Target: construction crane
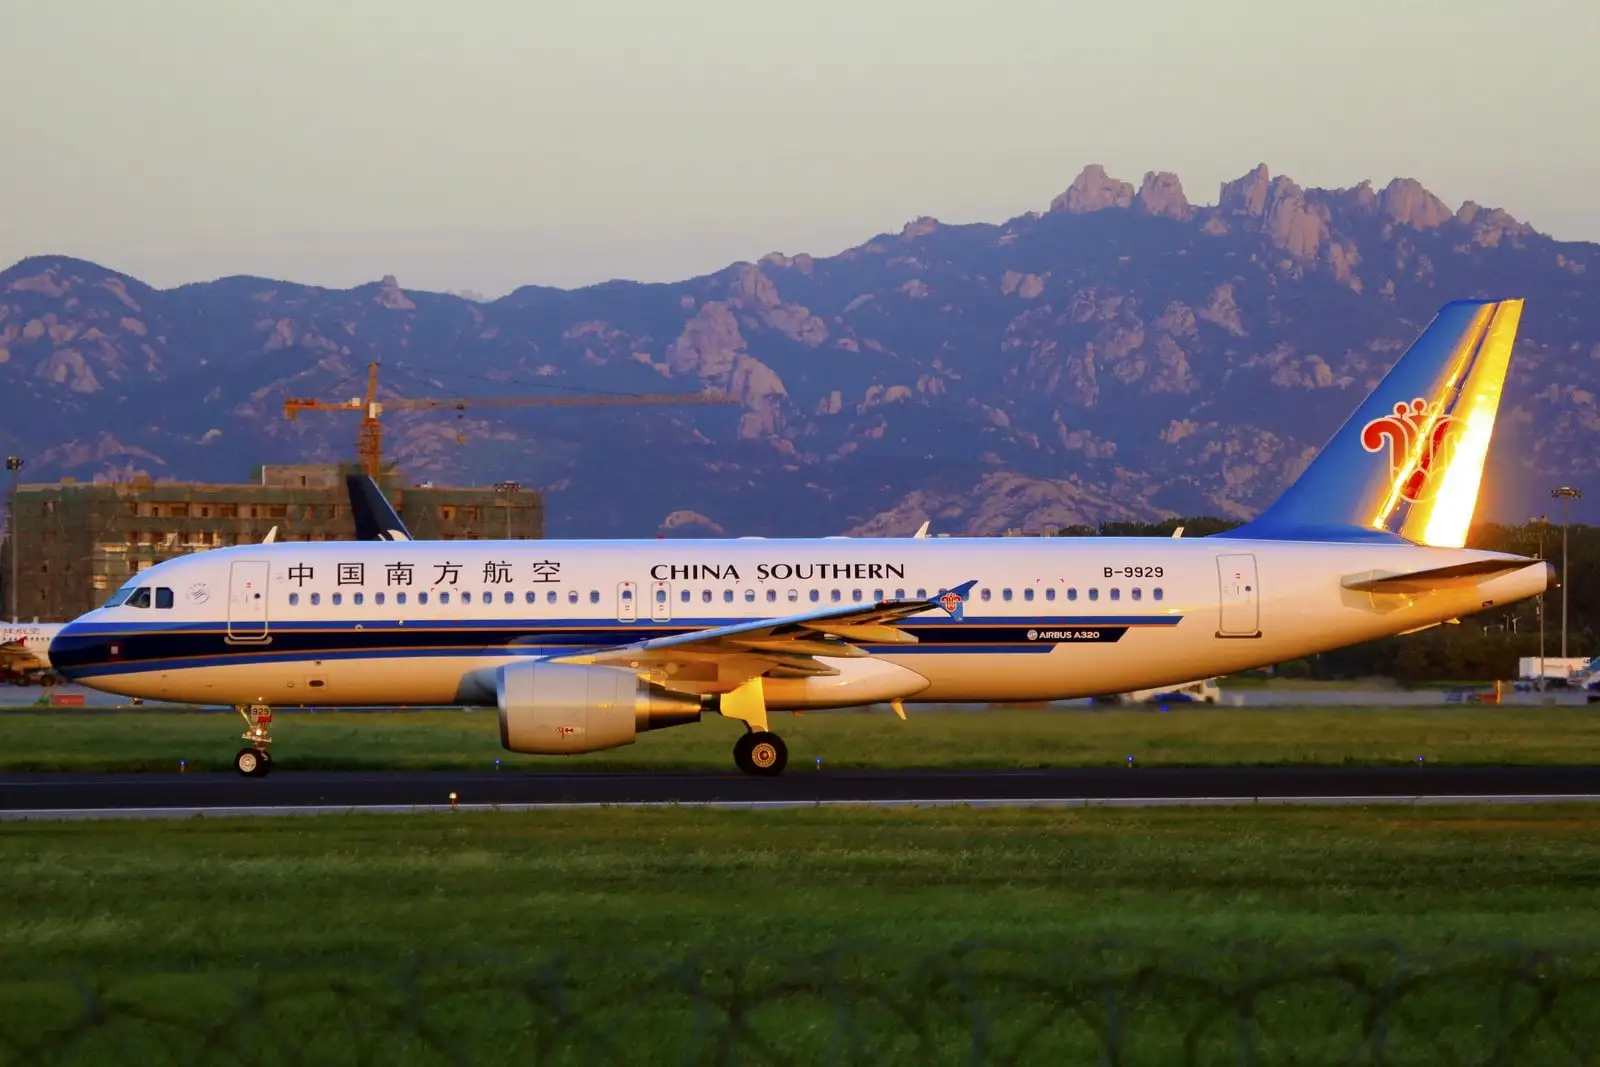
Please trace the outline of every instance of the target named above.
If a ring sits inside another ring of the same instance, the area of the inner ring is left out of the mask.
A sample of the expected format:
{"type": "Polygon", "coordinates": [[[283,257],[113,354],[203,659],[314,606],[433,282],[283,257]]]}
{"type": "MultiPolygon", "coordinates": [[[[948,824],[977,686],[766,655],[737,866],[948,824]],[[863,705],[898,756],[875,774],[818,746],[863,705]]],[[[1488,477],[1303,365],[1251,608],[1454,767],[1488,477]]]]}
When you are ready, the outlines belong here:
{"type": "Polygon", "coordinates": [[[385,409],[412,411],[452,410],[461,411],[472,408],[551,407],[598,407],[679,404],[737,404],[736,399],[718,394],[577,394],[565,396],[529,396],[474,398],[394,398],[380,403],[377,398],[379,363],[370,363],[365,397],[339,401],[326,401],[313,398],[285,398],[284,417],[293,422],[302,411],[356,411],[362,413],[357,449],[360,465],[367,476],[377,479],[381,470],[382,444],[381,415],[385,409]]]}

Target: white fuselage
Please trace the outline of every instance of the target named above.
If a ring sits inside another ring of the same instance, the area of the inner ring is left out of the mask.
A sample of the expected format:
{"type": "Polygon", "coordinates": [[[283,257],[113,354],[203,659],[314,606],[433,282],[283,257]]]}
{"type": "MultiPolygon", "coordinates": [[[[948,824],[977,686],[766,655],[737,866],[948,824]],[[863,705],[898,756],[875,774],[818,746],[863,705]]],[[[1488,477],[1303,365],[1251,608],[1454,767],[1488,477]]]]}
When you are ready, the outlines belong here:
{"type": "Polygon", "coordinates": [[[51,667],[49,648],[54,638],[63,629],[64,623],[0,623],[0,665],[17,670],[47,670],[51,667]]]}
{"type": "MultiPolygon", "coordinates": [[[[927,597],[975,578],[978,584],[956,618],[937,608],[899,623],[918,643],[866,648],[874,658],[925,679],[892,695],[918,702],[1040,701],[1130,691],[1261,666],[1433,624],[1539,593],[1548,581],[1544,565],[1487,552],[1408,545],[1146,538],[834,539],[812,540],[591,541],[282,543],[217,550],[158,564],[123,589],[149,589],[150,607],[107,606],[70,623],[53,645],[56,669],[87,685],[122,695],[196,703],[341,706],[494,703],[473,677],[514,660],[885,598],[927,597]],[[1351,576],[1409,572],[1487,558],[1526,562],[1527,566],[1481,582],[1403,595],[1355,592],[1340,585],[1351,576]]],[[[766,689],[773,709],[861,703],[776,679],[766,689]]],[[[736,684],[711,672],[659,680],[689,692],[722,693],[736,684]]]]}

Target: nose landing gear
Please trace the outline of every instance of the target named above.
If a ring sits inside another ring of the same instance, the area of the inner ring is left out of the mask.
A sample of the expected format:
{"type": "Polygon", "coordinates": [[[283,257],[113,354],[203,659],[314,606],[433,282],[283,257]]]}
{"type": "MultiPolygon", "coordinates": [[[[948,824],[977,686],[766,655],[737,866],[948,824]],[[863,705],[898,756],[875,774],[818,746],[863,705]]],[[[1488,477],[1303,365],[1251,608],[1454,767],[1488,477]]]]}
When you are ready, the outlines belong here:
{"type": "Polygon", "coordinates": [[[264,777],[270,772],[272,760],[266,746],[271,743],[270,728],[272,717],[272,708],[263,705],[236,706],[236,710],[244,718],[247,728],[242,738],[251,744],[236,753],[235,768],[241,775],[251,777],[264,777]]]}

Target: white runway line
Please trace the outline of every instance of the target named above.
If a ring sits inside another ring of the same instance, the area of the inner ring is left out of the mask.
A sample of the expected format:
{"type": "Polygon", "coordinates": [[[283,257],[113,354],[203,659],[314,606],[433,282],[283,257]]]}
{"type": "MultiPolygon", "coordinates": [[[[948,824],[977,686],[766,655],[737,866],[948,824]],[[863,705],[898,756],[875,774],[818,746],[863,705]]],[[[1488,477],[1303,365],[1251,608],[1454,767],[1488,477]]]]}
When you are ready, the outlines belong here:
{"type": "Polygon", "coordinates": [[[821,808],[1039,808],[1043,809],[1278,806],[1376,806],[1501,805],[1600,802],[1600,794],[1506,794],[1488,795],[1124,798],[1051,798],[725,801],[557,802],[490,804],[459,803],[454,810],[448,803],[415,805],[316,805],[105,808],[9,809],[0,811],[0,822],[120,819],[164,819],[365,814],[508,813],[619,808],[753,810],[767,811],[821,808]]]}

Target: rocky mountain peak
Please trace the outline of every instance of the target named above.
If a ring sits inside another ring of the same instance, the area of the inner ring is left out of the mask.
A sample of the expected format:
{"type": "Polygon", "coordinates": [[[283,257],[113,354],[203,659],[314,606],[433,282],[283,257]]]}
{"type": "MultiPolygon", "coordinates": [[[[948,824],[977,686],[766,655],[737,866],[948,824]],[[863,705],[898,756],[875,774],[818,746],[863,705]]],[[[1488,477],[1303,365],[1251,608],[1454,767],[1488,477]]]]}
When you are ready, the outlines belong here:
{"type": "Polygon", "coordinates": [[[1420,230],[1433,229],[1452,219],[1452,213],[1442,201],[1414,179],[1396,177],[1384,188],[1379,196],[1379,209],[1396,222],[1420,230]]]}
{"type": "Polygon", "coordinates": [[[1169,172],[1146,172],[1140,188],[1134,200],[1135,209],[1144,214],[1171,218],[1183,221],[1193,216],[1194,210],[1187,200],[1179,176],[1169,172]]]}
{"type": "Polygon", "coordinates": [[[1223,213],[1260,217],[1265,214],[1272,181],[1269,169],[1265,163],[1261,163],[1253,170],[1237,179],[1221,184],[1217,209],[1223,213]]]}
{"type": "Polygon", "coordinates": [[[1050,213],[1084,214],[1114,208],[1127,208],[1132,205],[1135,191],[1130,183],[1109,177],[1102,165],[1092,164],[1087,166],[1064,192],[1052,200],[1049,209],[1050,213]]]}

